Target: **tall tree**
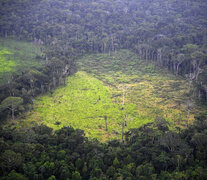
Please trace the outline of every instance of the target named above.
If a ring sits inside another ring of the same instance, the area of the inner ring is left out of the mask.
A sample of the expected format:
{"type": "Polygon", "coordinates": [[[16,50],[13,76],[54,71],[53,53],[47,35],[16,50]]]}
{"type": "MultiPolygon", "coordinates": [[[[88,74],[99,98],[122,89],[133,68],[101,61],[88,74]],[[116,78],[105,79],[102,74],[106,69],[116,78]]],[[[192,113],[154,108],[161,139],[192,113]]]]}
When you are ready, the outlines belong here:
{"type": "Polygon", "coordinates": [[[0,110],[8,109],[11,110],[12,118],[13,124],[14,122],[15,116],[14,112],[15,114],[15,110],[19,108],[23,103],[23,99],[20,97],[10,97],[12,96],[8,97],[1,102],[0,106],[0,110]]]}

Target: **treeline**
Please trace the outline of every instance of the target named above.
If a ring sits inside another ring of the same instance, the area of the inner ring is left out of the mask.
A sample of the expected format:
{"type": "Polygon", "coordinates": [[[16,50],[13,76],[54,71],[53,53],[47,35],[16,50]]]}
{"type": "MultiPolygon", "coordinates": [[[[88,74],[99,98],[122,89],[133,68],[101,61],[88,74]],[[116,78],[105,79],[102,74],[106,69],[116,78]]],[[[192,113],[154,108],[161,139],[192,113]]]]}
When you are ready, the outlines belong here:
{"type": "Polygon", "coordinates": [[[166,68],[172,72],[176,75],[181,75],[185,77],[189,82],[194,84],[196,88],[194,93],[194,97],[200,100],[200,101],[207,102],[207,72],[207,54],[206,45],[199,45],[203,40],[202,38],[206,38],[207,33],[200,35],[202,36],[197,35],[193,39],[193,41],[189,40],[188,37],[175,37],[169,38],[166,36],[161,34],[147,42],[134,46],[134,51],[138,53],[141,57],[147,61],[154,61],[157,65],[161,67],[166,68]]]}
{"type": "Polygon", "coordinates": [[[34,0],[2,0],[0,3],[0,17],[0,35],[4,37],[11,36],[17,36],[19,39],[36,40],[43,42],[47,47],[56,44],[58,48],[71,53],[78,52],[78,53],[113,52],[122,48],[134,49],[143,59],[156,61],[157,65],[167,68],[177,75],[187,76],[189,80],[195,82],[197,89],[197,96],[200,100],[207,101],[207,59],[206,55],[207,39],[207,5],[205,0],[194,1],[192,0],[175,1],[167,0],[152,0],[148,1],[140,0],[102,0],[98,1],[94,0],[87,0],[83,1],[79,0],[34,0]]]}
{"type": "Polygon", "coordinates": [[[133,129],[126,133],[125,132],[124,143],[120,143],[120,141],[116,140],[103,144],[95,140],[88,140],[84,135],[83,130],[75,130],[71,127],[66,127],[54,132],[49,128],[43,125],[27,129],[23,128],[17,129],[11,126],[4,127],[0,132],[0,173],[1,179],[14,180],[24,180],[28,179],[33,180],[39,180],[46,179],[51,180],[60,179],[64,180],[69,179],[75,180],[88,179],[92,180],[105,179],[120,179],[133,180],[137,179],[146,180],[151,179],[176,180],[186,179],[199,180],[203,180],[207,178],[207,170],[206,166],[207,160],[207,120],[205,116],[197,118],[194,125],[185,130],[181,130],[177,133],[169,130],[167,122],[163,119],[157,118],[155,123],[147,124],[137,129],[133,129]]]}
{"type": "Polygon", "coordinates": [[[13,123],[16,115],[32,109],[33,105],[34,98],[38,95],[48,92],[52,93],[52,90],[58,86],[66,84],[66,76],[73,74],[76,70],[75,61],[75,56],[56,48],[55,44],[49,48],[51,49],[45,50],[44,57],[36,57],[38,58],[42,58],[46,61],[43,66],[39,68],[30,68],[29,70],[16,74],[11,75],[7,82],[3,83],[0,87],[0,118],[1,122],[9,116],[12,116],[13,123]]]}
{"type": "MultiPolygon", "coordinates": [[[[4,37],[11,36],[15,36],[21,39],[26,39],[30,41],[37,41],[42,43],[48,47],[54,46],[62,52],[66,53],[70,56],[78,54],[100,52],[98,53],[113,52],[123,48],[135,50],[143,59],[155,61],[157,65],[170,70],[176,75],[186,76],[190,82],[194,82],[197,88],[195,95],[202,101],[207,101],[207,54],[206,50],[207,44],[207,5],[205,0],[194,1],[190,0],[177,1],[155,0],[146,1],[142,0],[102,0],[98,1],[94,0],[87,0],[83,1],[79,0],[34,0],[2,0],[0,3],[0,17],[0,35],[4,37]]],[[[62,59],[58,55],[57,59],[62,59]]]]}

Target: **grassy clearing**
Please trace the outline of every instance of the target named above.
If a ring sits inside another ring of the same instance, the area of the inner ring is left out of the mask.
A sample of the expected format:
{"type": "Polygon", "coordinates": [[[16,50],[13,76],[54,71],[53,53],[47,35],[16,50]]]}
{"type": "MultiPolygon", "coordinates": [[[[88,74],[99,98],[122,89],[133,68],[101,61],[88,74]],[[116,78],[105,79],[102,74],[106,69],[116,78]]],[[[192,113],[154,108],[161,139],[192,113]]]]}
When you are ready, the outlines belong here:
{"type": "MultiPolygon", "coordinates": [[[[165,118],[169,123],[171,128],[178,126],[186,126],[186,120],[187,112],[185,108],[185,103],[188,98],[185,94],[188,85],[186,81],[180,77],[176,77],[166,71],[162,70],[147,62],[140,60],[136,54],[126,50],[123,50],[111,56],[104,54],[89,55],[84,57],[78,61],[80,71],[68,78],[66,87],[60,87],[51,94],[40,97],[35,101],[34,110],[28,113],[25,120],[22,120],[19,125],[26,126],[32,122],[43,123],[55,129],[61,128],[63,126],[72,126],[76,128],[83,129],[88,137],[97,139],[103,141],[114,139],[121,139],[122,124],[126,118],[127,125],[124,129],[136,128],[146,123],[151,122],[157,117],[165,118]],[[105,130],[105,121],[104,116],[107,116],[108,131],[105,130]],[[123,106],[123,96],[125,97],[123,106]]],[[[194,112],[190,117],[191,122],[194,118],[194,112]]]]}
{"type": "MultiPolygon", "coordinates": [[[[112,94],[112,100],[117,103],[121,103],[122,99],[123,91],[123,84],[127,85],[129,88],[126,98],[127,103],[131,103],[137,106],[137,113],[144,119],[148,119],[152,120],[156,117],[162,117],[166,119],[173,127],[176,123],[184,127],[186,123],[185,121],[186,117],[185,103],[188,98],[186,95],[188,84],[184,79],[180,77],[176,77],[167,71],[163,70],[148,62],[140,60],[138,56],[132,52],[125,50],[123,50],[113,56],[99,54],[94,56],[88,56],[79,61],[79,64],[82,70],[92,74],[95,77],[102,81],[107,85],[110,90],[112,94]]],[[[191,115],[190,119],[193,120],[193,115],[191,115]]]]}
{"type": "Polygon", "coordinates": [[[33,67],[37,67],[41,66],[42,62],[35,57],[39,56],[43,56],[42,55],[40,48],[30,43],[9,39],[2,39],[1,37],[0,42],[0,84],[4,83],[8,77],[9,78],[13,73],[20,73],[26,69],[33,67]]]}
{"type": "MultiPolygon", "coordinates": [[[[91,76],[84,72],[80,71],[73,76],[68,78],[67,87],[62,87],[58,89],[54,92],[52,96],[45,96],[41,97],[36,101],[35,106],[35,110],[26,118],[32,120],[37,120],[41,122],[43,120],[45,124],[55,129],[59,128],[63,126],[72,126],[76,128],[84,129],[87,135],[93,137],[101,139],[110,137],[112,132],[116,130],[117,123],[121,123],[120,113],[119,106],[113,103],[110,96],[110,92],[108,88],[104,86],[104,84],[97,79],[91,76]],[[108,132],[104,131],[105,127],[105,123],[104,116],[108,116],[108,132]],[[62,123],[60,125],[56,125],[57,121],[62,123]],[[38,113],[40,115],[37,117],[38,113]]],[[[117,132],[119,131],[117,128],[117,132]]]]}

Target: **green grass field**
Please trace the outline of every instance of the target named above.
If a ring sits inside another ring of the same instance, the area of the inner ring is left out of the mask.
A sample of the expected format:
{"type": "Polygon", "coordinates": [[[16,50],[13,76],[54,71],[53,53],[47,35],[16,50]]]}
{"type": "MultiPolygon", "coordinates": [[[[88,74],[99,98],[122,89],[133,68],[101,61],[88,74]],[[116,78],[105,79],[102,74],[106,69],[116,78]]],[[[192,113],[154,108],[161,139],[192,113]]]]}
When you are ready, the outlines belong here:
{"type": "MultiPolygon", "coordinates": [[[[154,121],[156,117],[161,117],[166,119],[169,123],[171,128],[175,128],[175,126],[185,127],[187,112],[185,108],[185,103],[188,98],[186,95],[186,90],[188,85],[186,81],[180,77],[176,77],[168,72],[160,69],[153,65],[139,59],[137,55],[127,50],[123,50],[111,56],[105,54],[87,55],[78,61],[79,70],[75,75],[68,77],[66,87],[60,87],[50,94],[39,97],[35,100],[34,110],[26,114],[26,118],[19,120],[19,126],[24,127],[36,123],[43,123],[55,129],[58,129],[64,126],[71,126],[84,130],[87,137],[92,138],[96,138],[101,141],[104,141],[121,138],[122,124],[126,118],[127,125],[124,130],[126,131],[131,128],[136,128],[146,123],[154,121]],[[108,131],[105,130],[105,115],[107,118],[107,123],[108,131]],[[123,106],[123,96],[125,97],[123,106]]],[[[193,112],[190,117],[191,123],[194,119],[193,112]]]]}
{"type": "Polygon", "coordinates": [[[4,83],[13,73],[20,73],[25,70],[32,67],[40,67],[43,62],[43,61],[36,58],[38,56],[42,56],[42,51],[41,53],[40,47],[34,45],[28,42],[19,41],[11,39],[6,39],[0,38],[0,84],[4,83]]]}

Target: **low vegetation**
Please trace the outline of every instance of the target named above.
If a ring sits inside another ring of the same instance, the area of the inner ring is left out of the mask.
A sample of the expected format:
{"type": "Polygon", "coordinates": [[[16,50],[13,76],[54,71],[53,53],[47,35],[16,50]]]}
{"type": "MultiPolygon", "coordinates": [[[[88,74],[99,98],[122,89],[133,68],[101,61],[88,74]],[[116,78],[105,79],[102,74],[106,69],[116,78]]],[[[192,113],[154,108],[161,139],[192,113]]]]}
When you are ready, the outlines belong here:
{"type": "Polygon", "coordinates": [[[41,51],[42,46],[37,46],[34,44],[28,42],[20,41],[12,39],[5,38],[1,38],[0,41],[0,84],[4,83],[13,73],[21,74],[21,72],[32,67],[39,67],[43,63],[42,58],[41,60],[43,54],[41,51]]]}
{"type": "MultiPolygon", "coordinates": [[[[75,128],[83,129],[88,137],[92,138],[96,138],[102,141],[117,139],[121,139],[123,131],[126,131],[132,128],[136,128],[160,118],[167,120],[171,128],[187,126],[187,112],[185,104],[189,98],[188,97],[185,90],[188,86],[188,82],[180,77],[176,77],[166,71],[161,70],[152,64],[145,61],[140,60],[137,55],[127,50],[123,50],[112,55],[104,54],[88,55],[79,60],[78,63],[80,70],[74,75],[67,78],[67,85],[57,89],[52,93],[37,98],[34,104],[34,110],[26,114],[26,120],[22,120],[19,125],[27,125],[32,122],[39,123],[43,123],[50,127],[57,129],[66,126],[71,126],[75,128]]],[[[190,123],[193,122],[195,110],[192,110],[189,117],[190,123]]]]}

